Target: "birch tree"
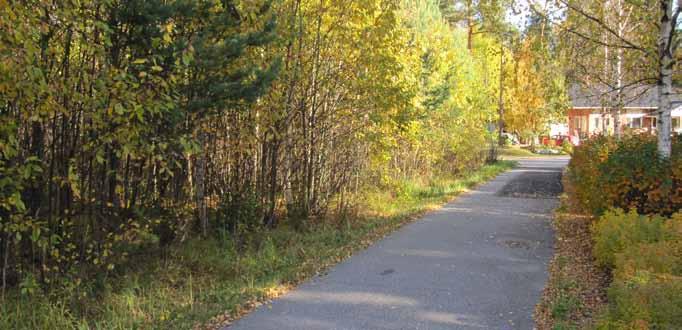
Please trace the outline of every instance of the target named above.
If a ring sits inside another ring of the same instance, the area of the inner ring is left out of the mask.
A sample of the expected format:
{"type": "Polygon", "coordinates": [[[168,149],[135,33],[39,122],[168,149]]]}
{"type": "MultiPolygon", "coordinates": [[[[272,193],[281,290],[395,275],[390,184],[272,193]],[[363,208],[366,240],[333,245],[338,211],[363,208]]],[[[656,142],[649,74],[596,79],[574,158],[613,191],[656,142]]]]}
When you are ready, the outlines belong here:
{"type": "Polygon", "coordinates": [[[658,145],[659,153],[664,157],[670,157],[672,149],[671,131],[672,125],[671,113],[672,109],[672,104],[671,100],[673,92],[673,69],[675,65],[675,59],[674,55],[679,44],[677,33],[677,24],[679,15],[682,10],[682,1],[678,0],[676,5],[673,4],[673,0],[660,0],[659,23],[659,33],[657,41],[658,49],[658,120],[660,124],[658,128],[658,145]]]}

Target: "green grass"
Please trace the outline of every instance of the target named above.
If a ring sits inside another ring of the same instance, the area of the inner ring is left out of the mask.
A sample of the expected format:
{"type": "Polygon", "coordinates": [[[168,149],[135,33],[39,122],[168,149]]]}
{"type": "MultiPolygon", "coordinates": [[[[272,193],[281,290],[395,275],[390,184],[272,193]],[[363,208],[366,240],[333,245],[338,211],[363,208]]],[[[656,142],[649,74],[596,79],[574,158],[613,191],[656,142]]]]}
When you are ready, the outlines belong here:
{"type": "Polygon", "coordinates": [[[529,150],[520,147],[514,146],[510,146],[512,147],[505,147],[500,149],[499,151],[499,155],[505,157],[535,157],[542,156],[532,152],[529,150]]]}
{"type": "Polygon", "coordinates": [[[68,291],[64,290],[43,294],[23,295],[18,292],[10,292],[0,307],[0,329],[187,329],[211,323],[217,324],[237,317],[250,309],[254,302],[267,300],[284,292],[292,286],[328,268],[413,219],[418,215],[441,204],[477,184],[483,182],[512,167],[514,163],[506,161],[484,167],[459,179],[445,178],[401,182],[389,191],[376,190],[364,192],[359,216],[342,221],[331,219],[321,220],[303,230],[295,230],[287,226],[250,234],[238,243],[228,237],[209,239],[193,239],[173,247],[168,252],[139,257],[117,278],[106,281],[95,290],[84,284],[68,291]]]}
{"type": "Polygon", "coordinates": [[[555,320],[566,321],[570,316],[572,314],[579,310],[580,306],[580,301],[574,296],[569,293],[565,293],[560,295],[554,302],[552,306],[551,315],[555,320]]]}
{"type": "MultiPolygon", "coordinates": [[[[504,147],[499,150],[499,155],[504,158],[505,157],[537,157],[560,156],[566,154],[552,155],[544,154],[540,154],[534,153],[528,149],[518,146],[507,146],[509,147],[504,147]]],[[[541,146],[537,148],[542,148],[541,146]]]]}
{"type": "MultiPolygon", "coordinates": [[[[570,317],[581,309],[581,301],[573,292],[578,286],[578,284],[574,278],[568,277],[559,277],[555,284],[556,289],[560,292],[551,303],[551,315],[554,320],[558,321],[558,323],[566,326],[570,325],[570,317]]],[[[566,257],[561,259],[557,259],[558,266],[560,269],[566,266],[570,260],[566,257]]]]}
{"type": "Polygon", "coordinates": [[[441,178],[414,180],[405,180],[394,185],[393,189],[375,190],[367,192],[361,207],[373,215],[386,217],[407,215],[420,212],[443,203],[471,187],[488,180],[503,171],[512,167],[514,163],[509,161],[502,161],[496,164],[484,166],[480,170],[464,175],[460,178],[441,178]]]}

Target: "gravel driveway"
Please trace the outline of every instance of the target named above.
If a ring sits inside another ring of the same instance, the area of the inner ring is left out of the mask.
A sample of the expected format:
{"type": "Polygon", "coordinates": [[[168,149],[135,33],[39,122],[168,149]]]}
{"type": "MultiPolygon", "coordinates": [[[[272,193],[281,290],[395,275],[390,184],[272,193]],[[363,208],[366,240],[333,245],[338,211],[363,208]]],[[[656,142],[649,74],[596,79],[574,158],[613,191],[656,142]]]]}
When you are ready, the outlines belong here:
{"type": "Polygon", "coordinates": [[[268,305],[263,306],[230,326],[229,330],[304,329],[533,329],[532,314],[546,280],[546,265],[552,253],[551,211],[558,205],[556,197],[561,191],[561,170],[567,163],[567,158],[550,157],[521,160],[519,167],[502,175],[400,230],[335,267],[326,275],[312,279],[268,305]]]}

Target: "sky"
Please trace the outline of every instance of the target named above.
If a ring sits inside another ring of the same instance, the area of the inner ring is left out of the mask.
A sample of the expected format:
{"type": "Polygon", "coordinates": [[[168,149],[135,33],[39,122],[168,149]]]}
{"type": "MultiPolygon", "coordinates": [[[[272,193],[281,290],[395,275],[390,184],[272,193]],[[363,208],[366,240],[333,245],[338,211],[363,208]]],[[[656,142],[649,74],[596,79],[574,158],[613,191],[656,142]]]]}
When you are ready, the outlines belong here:
{"type": "Polygon", "coordinates": [[[546,8],[551,16],[557,18],[560,16],[560,12],[551,0],[513,0],[513,4],[507,13],[507,20],[521,30],[527,26],[531,12],[530,5],[532,3],[539,8],[546,8]]]}
{"type": "Polygon", "coordinates": [[[530,13],[530,9],[528,6],[528,1],[521,1],[514,1],[513,8],[509,8],[507,14],[507,20],[518,28],[522,28],[527,25],[528,17],[530,13]]]}

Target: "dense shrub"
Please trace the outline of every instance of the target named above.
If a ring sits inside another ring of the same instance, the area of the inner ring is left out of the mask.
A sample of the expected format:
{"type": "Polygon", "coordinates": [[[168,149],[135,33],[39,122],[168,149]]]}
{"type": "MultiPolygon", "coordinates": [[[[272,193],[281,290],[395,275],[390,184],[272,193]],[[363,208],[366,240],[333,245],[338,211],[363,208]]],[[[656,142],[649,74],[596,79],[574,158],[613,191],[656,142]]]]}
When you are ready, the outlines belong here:
{"type": "Polygon", "coordinates": [[[220,204],[217,209],[215,222],[220,232],[229,232],[235,234],[254,231],[260,227],[262,223],[260,216],[261,212],[255,193],[245,192],[247,193],[234,194],[228,193],[221,196],[220,204]]]}
{"type": "Polygon", "coordinates": [[[669,219],[658,216],[640,215],[633,211],[626,213],[620,210],[606,212],[593,226],[595,245],[594,255],[599,263],[613,270],[613,281],[608,290],[609,307],[599,325],[599,329],[675,329],[682,325],[682,213],[677,213],[669,219]]]}
{"type": "Polygon", "coordinates": [[[665,219],[660,216],[651,216],[639,215],[635,211],[625,212],[619,209],[606,212],[593,226],[595,244],[594,247],[594,254],[596,259],[599,264],[610,268],[614,266],[616,255],[635,245],[645,243],[653,243],[669,239],[670,234],[665,219]]]}
{"type": "Polygon", "coordinates": [[[609,309],[605,317],[597,328],[601,329],[679,329],[682,324],[682,278],[664,274],[654,274],[645,272],[638,277],[632,277],[627,281],[615,281],[608,291],[609,309]]]}
{"type": "Polygon", "coordinates": [[[600,178],[600,165],[605,162],[608,158],[610,150],[615,147],[615,141],[608,137],[602,136],[598,136],[585,141],[579,146],[575,148],[569,165],[569,175],[574,184],[576,197],[579,203],[585,208],[590,211],[596,212],[602,209],[604,204],[604,197],[602,193],[600,178]]]}
{"type": "Polygon", "coordinates": [[[625,279],[635,276],[641,272],[663,273],[670,274],[677,276],[682,276],[682,242],[669,239],[668,240],[645,244],[639,244],[630,246],[615,256],[614,271],[614,278],[619,279],[625,279]]]}
{"type": "Polygon", "coordinates": [[[609,208],[633,209],[642,214],[657,214],[670,215],[682,208],[682,144],[679,138],[673,142],[673,157],[666,159],[658,155],[655,137],[645,135],[633,135],[624,137],[618,141],[611,137],[599,136],[586,141],[575,149],[569,168],[569,175],[575,185],[577,199],[585,209],[595,214],[601,214],[609,208]]]}
{"type": "Polygon", "coordinates": [[[672,156],[668,159],[658,156],[655,137],[644,135],[625,136],[618,141],[611,137],[594,137],[575,149],[569,168],[569,176],[575,188],[575,198],[586,210],[594,214],[603,214],[593,226],[594,242],[594,255],[597,263],[611,270],[613,274],[613,281],[608,290],[609,307],[597,327],[601,329],[679,329],[682,324],[682,214],[680,210],[682,206],[682,141],[679,137],[674,140],[672,156]]]}

